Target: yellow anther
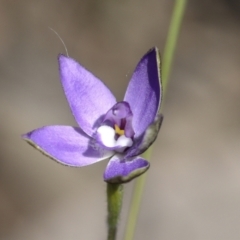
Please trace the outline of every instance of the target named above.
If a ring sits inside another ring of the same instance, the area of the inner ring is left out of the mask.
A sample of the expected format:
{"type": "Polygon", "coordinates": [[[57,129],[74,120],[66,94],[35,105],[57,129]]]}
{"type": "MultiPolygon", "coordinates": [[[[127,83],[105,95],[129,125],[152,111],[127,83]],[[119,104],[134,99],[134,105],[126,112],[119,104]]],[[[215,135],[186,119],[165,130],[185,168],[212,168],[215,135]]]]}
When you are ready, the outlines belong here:
{"type": "Polygon", "coordinates": [[[114,125],[115,128],[115,132],[119,135],[124,135],[124,130],[121,130],[117,124],[114,125]]]}

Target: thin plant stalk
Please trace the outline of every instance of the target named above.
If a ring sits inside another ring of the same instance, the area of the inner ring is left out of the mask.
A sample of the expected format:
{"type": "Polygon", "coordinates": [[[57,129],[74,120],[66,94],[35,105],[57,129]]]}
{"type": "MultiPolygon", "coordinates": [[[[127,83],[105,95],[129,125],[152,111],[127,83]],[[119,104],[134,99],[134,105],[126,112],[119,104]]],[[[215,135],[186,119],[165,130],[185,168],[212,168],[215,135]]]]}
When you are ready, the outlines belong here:
{"type": "Polygon", "coordinates": [[[123,185],[121,184],[115,184],[107,183],[107,192],[108,212],[107,220],[108,226],[108,236],[107,240],[116,240],[118,223],[119,218],[121,210],[122,205],[123,189],[123,185]]]}
{"type": "Polygon", "coordinates": [[[174,54],[176,49],[177,43],[178,38],[184,14],[186,8],[187,0],[175,0],[175,5],[173,11],[172,17],[168,33],[164,50],[163,58],[162,63],[162,80],[163,88],[166,94],[166,89],[168,82],[173,62],[174,54]]]}
{"type": "MultiPolygon", "coordinates": [[[[173,61],[174,54],[176,47],[177,40],[179,35],[181,25],[186,6],[187,0],[176,0],[175,3],[172,16],[165,46],[162,63],[162,81],[164,92],[164,96],[165,96],[167,84],[169,79],[170,74],[173,61]]],[[[134,188],[130,209],[127,222],[124,240],[133,240],[135,231],[136,224],[138,216],[143,192],[147,175],[143,174],[141,177],[137,178],[134,188]]],[[[144,159],[150,160],[152,151],[152,146],[144,154],[144,159]]]]}

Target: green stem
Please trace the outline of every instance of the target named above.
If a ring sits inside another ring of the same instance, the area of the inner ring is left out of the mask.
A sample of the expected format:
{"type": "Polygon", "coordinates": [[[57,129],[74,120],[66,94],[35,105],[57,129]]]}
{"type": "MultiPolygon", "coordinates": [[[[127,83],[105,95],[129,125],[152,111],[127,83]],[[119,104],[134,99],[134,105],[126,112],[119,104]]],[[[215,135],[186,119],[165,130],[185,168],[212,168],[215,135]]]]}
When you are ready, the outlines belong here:
{"type": "Polygon", "coordinates": [[[107,191],[108,211],[108,215],[107,219],[108,227],[108,240],[114,240],[116,239],[117,231],[117,227],[120,214],[121,210],[123,193],[123,185],[121,184],[113,184],[107,183],[107,191]]]}
{"type": "Polygon", "coordinates": [[[177,42],[184,14],[186,6],[187,0],[176,0],[175,3],[168,33],[164,50],[163,58],[162,71],[162,77],[163,89],[167,89],[166,88],[169,78],[173,61],[174,54],[176,49],[177,42]]]}
{"type": "MultiPolygon", "coordinates": [[[[163,57],[162,70],[162,81],[164,92],[165,93],[172,65],[174,54],[176,47],[177,40],[179,35],[180,28],[186,6],[187,0],[176,0],[175,3],[171,20],[169,29],[163,57]]],[[[143,191],[145,184],[146,178],[146,174],[145,174],[138,178],[137,178],[134,189],[128,219],[126,226],[125,236],[124,240],[133,240],[137,220],[142,197],[143,191]]],[[[152,149],[152,147],[145,152],[143,157],[148,160],[150,160],[152,149]]]]}

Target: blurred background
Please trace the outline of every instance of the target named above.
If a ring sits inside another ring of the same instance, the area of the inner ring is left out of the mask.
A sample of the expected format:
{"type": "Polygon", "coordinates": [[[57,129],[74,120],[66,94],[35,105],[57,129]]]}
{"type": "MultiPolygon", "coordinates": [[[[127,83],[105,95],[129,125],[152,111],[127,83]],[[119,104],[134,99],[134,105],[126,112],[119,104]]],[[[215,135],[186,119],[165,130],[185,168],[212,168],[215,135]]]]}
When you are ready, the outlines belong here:
{"type": "MultiPolygon", "coordinates": [[[[157,46],[163,51],[174,1],[140,0],[52,0],[48,1],[26,0],[19,1],[7,0],[0,0],[0,239],[7,240],[45,239],[58,240],[97,240],[106,239],[106,209],[105,184],[101,178],[107,162],[103,162],[80,169],[64,167],[47,158],[21,140],[20,135],[43,125],[59,124],[76,125],[69,109],[59,81],[57,59],[57,54],[65,52],[62,43],[49,27],[57,31],[67,46],[69,54],[105,82],[116,96],[121,101],[132,72],[141,56],[153,46],[157,46]]],[[[238,240],[240,236],[240,68],[240,0],[193,0],[188,3],[179,40],[172,73],[165,99],[163,112],[165,116],[164,122],[157,141],[149,170],[135,236],[136,240],[156,239],[165,240],[238,240]]],[[[122,240],[134,181],[125,186],[125,195],[118,239],[122,240]]]]}

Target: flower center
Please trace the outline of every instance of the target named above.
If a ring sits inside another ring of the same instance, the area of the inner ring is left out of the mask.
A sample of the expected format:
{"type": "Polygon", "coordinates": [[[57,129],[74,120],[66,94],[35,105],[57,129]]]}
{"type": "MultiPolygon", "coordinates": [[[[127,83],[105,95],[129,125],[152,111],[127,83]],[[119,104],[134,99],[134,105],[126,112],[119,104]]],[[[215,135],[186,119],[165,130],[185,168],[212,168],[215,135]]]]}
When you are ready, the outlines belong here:
{"type": "Polygon", "coordinates": [[[132,112],[130,106],[127,102],[122,101],[115,104],[106,114],[103,119],[101,126],[97,130],[96,136],[96,140],[104,147],[114,150],[117,152],[122,152],[126,150],[126,148],[131,147],[133,143],[133,139],[134,133],[132,126],[132,112]]]}
{"type": "Polygon", "coordinates": [[[124,135],[124,130],[120,129],[120,128],[116,123],[114,126],[116,134],[121,135],[119,136],[124,135]]]}

